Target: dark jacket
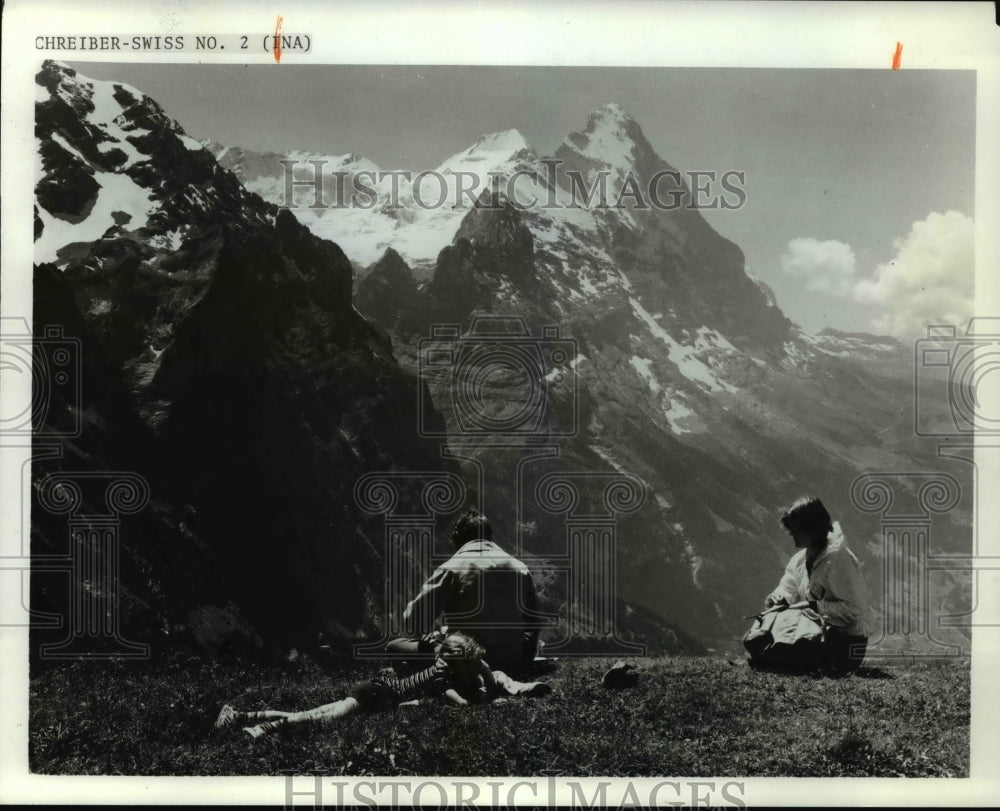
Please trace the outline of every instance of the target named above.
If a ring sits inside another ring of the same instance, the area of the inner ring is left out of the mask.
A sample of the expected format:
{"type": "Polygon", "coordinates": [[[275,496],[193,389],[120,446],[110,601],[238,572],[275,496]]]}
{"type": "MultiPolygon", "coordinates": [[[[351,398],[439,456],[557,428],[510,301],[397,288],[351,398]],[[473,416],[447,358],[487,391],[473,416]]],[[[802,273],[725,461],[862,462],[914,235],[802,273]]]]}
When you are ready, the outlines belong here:
{"type": "Polygon", "coordinates": [[[534,657],[541,623],[538,614],[538,597],[530,572],[525,564],[507,553],[494,542],[480,539],[468,542],[460,548],[427,579],[420,592],[405,608],[402,619],[417,633],[428,630],[439,616],[451,631],[461,631],[475,638],[486,650],[485,659],[494,667],[504,664],[528,662],[534,657]]]}

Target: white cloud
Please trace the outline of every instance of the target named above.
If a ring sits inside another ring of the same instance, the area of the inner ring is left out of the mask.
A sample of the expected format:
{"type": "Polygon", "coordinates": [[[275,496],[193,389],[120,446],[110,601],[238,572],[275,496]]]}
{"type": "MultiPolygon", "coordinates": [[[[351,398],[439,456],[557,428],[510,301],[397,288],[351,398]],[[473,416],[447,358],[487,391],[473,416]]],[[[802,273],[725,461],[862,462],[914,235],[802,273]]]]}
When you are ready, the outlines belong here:
{"type": "Polygon", "coordinates": [[[964,324],[974,312],[974,220],[954,210],[943,213],[933,212],[924,220],[915,222],[908,235],[894,242],[896,254],[892,260],[877,267],[873,279],[859,281],[853,289],[857,301],[882,305],[887,310],[871,323],[878,332],[905,338],[924,336],[928,324],[964,324]]]}
{"type": "Polygon", "coordinates": [[[856,260],[853,250],[848,244],[834,240],[819,241],[813,238],[797,238],[789,241],[781,260],[782,269],[786,274],[803,282],[808,290],[839,296],[848,295],[852,289],[856,267],[856,260]]]}

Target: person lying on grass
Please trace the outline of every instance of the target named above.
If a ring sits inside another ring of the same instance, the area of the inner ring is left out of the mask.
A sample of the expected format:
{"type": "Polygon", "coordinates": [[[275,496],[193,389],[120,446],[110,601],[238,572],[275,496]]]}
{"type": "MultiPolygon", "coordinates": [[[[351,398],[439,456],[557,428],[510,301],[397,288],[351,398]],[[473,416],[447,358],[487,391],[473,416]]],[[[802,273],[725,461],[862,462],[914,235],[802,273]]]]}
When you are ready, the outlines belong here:
{"type": "Polygon", "coordinates": [[[523,683],[514,680],[501,671],[492,671],[482,658],[484,651],[472,638],[462,633],[454,632],[445,637],[437,647],[434,665],[422,671],[403,679],[381,676],[355,684],[344,699],[301,712],[288,712],[273,710],[241,712],[227,704],[223,706],[215,723],[216,729],[237,724],[259,722],[242,729],[254,739],[292,725],[302,723],[328,723],[360,711],[375,711],[387,709],[422,698],[439,696],[451,704],[460,705],[488,703],[503,695],[519,695],[540,696],[551,692],[551,686],[542,682],[523,683]]]}

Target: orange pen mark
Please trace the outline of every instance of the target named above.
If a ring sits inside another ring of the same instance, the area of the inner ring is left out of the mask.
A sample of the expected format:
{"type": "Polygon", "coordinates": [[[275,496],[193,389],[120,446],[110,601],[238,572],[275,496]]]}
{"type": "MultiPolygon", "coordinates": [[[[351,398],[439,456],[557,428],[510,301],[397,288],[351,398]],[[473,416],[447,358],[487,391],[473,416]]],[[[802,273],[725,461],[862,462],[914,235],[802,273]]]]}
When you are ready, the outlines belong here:
{"type": "Polygon", "coordinates": [[[902,53],[903,47],[902,43],[898,42],[896,44],[896,49],[893,56],[892,65],[892,70],[898,70],[900,67],[902,53]]]}
{"type": "Polygon", "coordinates": [[[281,47],[280,30],[284,19],[279,15],[277,19],[273,43],[273,54],[276,62],[280,64],[281,56],[281,47]]]}

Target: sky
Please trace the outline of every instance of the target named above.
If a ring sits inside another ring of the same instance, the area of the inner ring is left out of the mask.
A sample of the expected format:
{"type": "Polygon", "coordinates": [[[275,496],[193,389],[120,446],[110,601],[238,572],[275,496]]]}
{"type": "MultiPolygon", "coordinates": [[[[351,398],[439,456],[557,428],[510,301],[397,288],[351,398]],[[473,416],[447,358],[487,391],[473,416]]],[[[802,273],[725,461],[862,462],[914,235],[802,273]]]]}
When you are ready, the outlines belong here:
{"type": "Polygon", "coordinates": [[[419,66],[268,66],[90,63],[73,65],[88,77],[124,81],[151,95],[192,136],[257,150],[307,150],[330,154],[354,152],[387,169],[431,170],[487,133],[517,128],[540,155],[551,154],[570,132],[583,129],[590,111],[616,101],[637,121],[657,154],[680,171],[745,171],[746,205],[739,210],[702,212],[716,230],[743,248],[749,272],[771,286],[784,313],[809,331],[831,328],[917,337],[927,324],[966,319],[972,312],[976,75],[970,71],[786,69],[419,66]]]}

